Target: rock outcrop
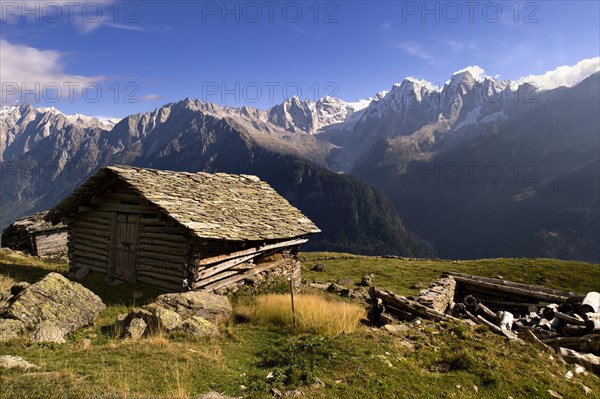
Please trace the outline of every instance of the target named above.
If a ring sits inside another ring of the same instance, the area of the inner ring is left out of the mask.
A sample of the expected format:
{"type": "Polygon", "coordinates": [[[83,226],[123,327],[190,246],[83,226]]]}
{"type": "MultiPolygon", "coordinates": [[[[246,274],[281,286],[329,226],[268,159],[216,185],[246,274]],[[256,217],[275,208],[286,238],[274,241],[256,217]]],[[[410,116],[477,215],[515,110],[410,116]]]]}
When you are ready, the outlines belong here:
{"type": "Polygon", "coordinates": [[[159,296],[156,301],[140,308],[131,309],[129,313],[116,316],[115,331],[117,335],[125,338],[138,339],[146,335],[152,335],[162,332],[177,332],[189,334],[198,337],[202,337],[219,335],[219,331],[215,324],[222,323],[232,315],[232,307],[227,297],[207,292],[197,291],[189,291],[191,292],[166,294],[159,296]]]}
{"type": "Polygon", "coordinates": [[[7,299],[0,311],[0,342],[12,339],[25,332],[29,332],[33,342],[64,342],[65,338],[69,333],[91,324],[106,307],[100,298],[91,291],[79,284],[71,281],[57,273],[50,273],[39,281],[30,285],[20,283],[15,285],[12,296],[7,299]]]}
{"type": "Polygon", "coordinates": [[[228,298],[224,296],[202,291],[191,291],[183,293],[173,293],[161,295],[157,298],[155,304],[163,308],[172,310],[180,315],[184,318],[188,318],[192,316],[199,316],[213,323],[219,323],[228,319],[232,313],[232,307],[228,298]]]}

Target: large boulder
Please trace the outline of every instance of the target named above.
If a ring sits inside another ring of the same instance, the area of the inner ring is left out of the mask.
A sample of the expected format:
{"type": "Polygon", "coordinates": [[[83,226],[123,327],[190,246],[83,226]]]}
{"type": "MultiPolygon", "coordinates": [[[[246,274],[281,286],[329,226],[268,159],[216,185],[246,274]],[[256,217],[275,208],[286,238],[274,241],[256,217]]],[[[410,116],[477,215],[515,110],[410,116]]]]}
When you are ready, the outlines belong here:
{"type": "Polygon", "coordinates": [[[68,333],[56,325],[51,321],[44,321],[35,328],[30,335],[30,341],[34,343],[47,342],[57,343],[61,344],[66,342],[65,337],[68,333]]]}
{"type": "Polygon", "coordinates": [[[21,321],[25,328],[30,331],[43,342],[43,335],[52,336],[51,342],[60,342],[59,332],[63,333],[63,339],[67,334],[92,323],[96,318],[106,307],[100,298],[91,291],[79,284],[71,281],[57,273],[50,273],[41,280],[24,288],[16,295],[10,298],[7,304],[0,312],[0,319],[9,319],[21,321]],[[38,332],[40,325],[42,330],[38,332]]]}
{"type": "Polygon", "coordinates": [[[182,322],[182,318],[181,315],[172,310],[164,308],[158,305],[153,303],[145,306],[143,308],[148,311],[152,313],[153,317],[152,318],[152,328],[153,328],[159,331],[165,331],[167,332],[172,330],[179,326],[182,322]]]}
{"type": "Polygon", "coordinates": [[[190,292],[164,294],[159,296],[154,303],[154,304],[163,308],[171,310],[177,313],[184,319],[190,318],[192,316],[198,316],[211,322],[216,324],[226,320],[232,315],[232,307],[228,298],[224,296],[202,291],[188,291],[190,292]]]}
{"type": "Polygon", "coordinates": [[[201,317],[197,316],[192,316],[181,323],[174,331],[186,333],[196,337],[218,336],[220,334],[219,331],[215,325],[209,321],[201,317]]]}
{"type": "Polygon", "coordinates": [[[25,330],[25,324],[19,320],[9,319],[0,319],[0,342],[4,342],[18,338],[25,330]]]}

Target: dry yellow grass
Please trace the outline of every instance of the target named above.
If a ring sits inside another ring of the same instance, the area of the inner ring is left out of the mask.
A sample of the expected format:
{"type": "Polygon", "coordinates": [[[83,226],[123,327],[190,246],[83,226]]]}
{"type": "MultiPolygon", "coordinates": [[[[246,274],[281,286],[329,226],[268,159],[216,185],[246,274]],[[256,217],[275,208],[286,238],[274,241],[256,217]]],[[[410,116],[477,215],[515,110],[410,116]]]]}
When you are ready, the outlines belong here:
{"type": "Polygon", "coordinates": [[[13,285],[17,283],[17,281],[16,281],[10,277],[3,275],[0,274],[0,291],[5,291],[10,289],[13,285]]]}
{"type": "MultiPolygon", "coordinates": [[[[302,294],[295,297],[295,302],[297,330],[328,336],[335,336],[355,332],[360,326],[360,321],[365,315],[364,309],[359,306],[335,300],[330,300],[322,295],[310,294],[302,294]]],[[[256,322],[273,324],[279,326],[291,327],[293,323],[290,296],[286,294],[269,294],[258,297],[251,313],[253,318],[256,322]]]]}

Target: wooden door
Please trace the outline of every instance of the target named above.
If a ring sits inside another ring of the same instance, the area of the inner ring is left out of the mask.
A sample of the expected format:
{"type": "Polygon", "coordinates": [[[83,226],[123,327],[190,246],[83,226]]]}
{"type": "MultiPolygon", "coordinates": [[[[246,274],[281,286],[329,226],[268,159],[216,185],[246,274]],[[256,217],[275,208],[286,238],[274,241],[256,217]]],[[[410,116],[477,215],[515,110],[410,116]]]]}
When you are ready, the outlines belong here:
{"type": "Polygon", "coordinates": [[[112,258],[113,262],[112,273],[112,277],[125,280],[133,283],[137,282],[136,257],[138,234],[138,214],[117,213],[113,219],[113,235],[111,240],[112,244],[112,258]]]}

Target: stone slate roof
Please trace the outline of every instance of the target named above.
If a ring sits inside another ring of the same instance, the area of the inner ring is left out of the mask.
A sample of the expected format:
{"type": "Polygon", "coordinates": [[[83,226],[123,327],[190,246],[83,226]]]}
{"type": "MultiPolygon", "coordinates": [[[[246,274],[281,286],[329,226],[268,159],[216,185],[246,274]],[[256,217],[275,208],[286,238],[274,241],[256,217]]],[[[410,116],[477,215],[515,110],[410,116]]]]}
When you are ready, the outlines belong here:
{"type": "Polygon", "coordinates": [[[282,239],[302,236],[308,234],[321,232],[317,226],[266,183],[254,176],[244,175],[176,172],[123,166],[108,166],[99,171],[48,213],[47,219],[55,223],[89,201],[92,196],[97,195],[117,181],[124,181],[137,193],[158,207],[160,211],[188,229],[192,234],[200,238],[237,241],[282,239]]]}
{"type": "Polygon", "coordinates": [[[45,220],[48,211],[43,211],[30,216],[19,219],[10,224],[4,231],[15,230],[20,230],[32,234],[40,232],[46,232],[59,231],[67,229],[67,226],[61,223],[55,224],[55,225],[45,220]]]}

